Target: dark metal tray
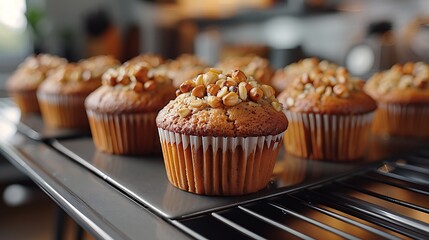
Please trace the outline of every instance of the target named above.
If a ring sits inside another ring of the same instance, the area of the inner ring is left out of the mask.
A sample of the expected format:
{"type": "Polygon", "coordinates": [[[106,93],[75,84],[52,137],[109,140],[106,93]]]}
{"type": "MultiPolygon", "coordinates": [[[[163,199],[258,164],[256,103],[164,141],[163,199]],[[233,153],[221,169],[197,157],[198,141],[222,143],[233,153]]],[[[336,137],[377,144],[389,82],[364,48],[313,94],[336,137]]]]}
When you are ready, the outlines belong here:
{"type": "Polygon", "coordinates": [[[55,138],[58,139],[85,136],[90,136],[89,130],[77,129],[54,128],[45,126],[41,117],[39,114],[32,114],[22,115],[21,113],[12,100],[8,98],[0,98],[0,117],[10,122],[14,123],[17,127],[18,131],[32,139],[39,140],[43,140],[55,138]]]}
{"type": "Polygon", "coordinates": [[[33,115],[20,117],[20,112],[13,102],[8,99],[0,99],[0,117],[16,124],[19,131],[31,138],[38,140],[45,140],[59,151],[96,174],[110,184],[153,211],[166,218],[175,219],[186,217],[239,205],[278,195],[282,193],[289,192],[356,171],[371,162],[379,160],[387,156],[405,152],[428,144],[426,141],[409,141],[401,139],[397,140],[377,138],[371,138],[370,148],[366,158],[354,162],[340,163],[315,161],[294,157],[281,152],[270,183],[267,188],[257,193],[236,197],[224,197],[202,196],[185,192],[174,187],[167,181],[162,155],[156,155],[140,157],[134,156],[120,156],[103,153],[96,150],[91,137],[82,137],[87,133],[74,129],[52,129],[45,127],[40,115],[33,115]]]}
{"type": "Polygon", "coordinates": [[[280,154],[273,176],[273,180],[266,189],[256,193],[238,197],[224,197],[202,196],[186,192],[173,187],[167,180],[162,155],[157,155],[141,157],[131,156],[119,156],[103,153],[96,150],[91,138],[82,138],[78,139],[68,139],[53,141],[52,146],[89,169],[136,200],[164,217],[175,219],[236,205],[276,195],[282,192],[303,187],[362,168],[363,161],[348,163],[340,163],[313,161],[280,154]]]}
{"type": "Polygon", "coordinates": [[[241,205],[231,208],[204,214],[194,217],[171,221],[177,226],[192,236],[198,239],[364,239],[429,239],[429,203],[427,199],[429,195],[429,152],[426,146],[426,150],[418,151],[398,158],[394,157],[385,161],[372,164],[361,171],[307,188],[248,204],[241,205]]]}

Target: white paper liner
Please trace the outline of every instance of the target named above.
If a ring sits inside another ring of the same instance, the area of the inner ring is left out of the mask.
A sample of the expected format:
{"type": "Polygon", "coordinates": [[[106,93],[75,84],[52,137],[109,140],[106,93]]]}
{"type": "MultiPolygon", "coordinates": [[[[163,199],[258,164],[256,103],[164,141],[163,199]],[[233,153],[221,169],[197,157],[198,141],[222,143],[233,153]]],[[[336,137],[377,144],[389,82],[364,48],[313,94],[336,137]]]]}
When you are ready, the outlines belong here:
{"type": "Polygon", "coordinates": [[[301,157],[319,160],[341,161],[348,160],[353,160],[364,156],[367,149],[367,139],[369,135],[371,125],[374,113],[370,113],[358,115],[334,115],[310,113],[301,113],[290,111],[284,111],[289,121],[289,125],[288,130],[285,136],[285,144],[286,150],[290,153],[301,157]]]}
{"type": "Polygon", "coordinates": [[[283,137],[283,133],[273,136],[249,137],[228,137],[196,136],[181,134],[172,132],[158,128],[167,174],[170,181],[173,185],[181,189],[198,194],[211,195],[239,195],[257,191],[265,187],[268,183],[273,170],[283,137]]]}
{"type": "Polygon", "coordinates": [[[376,112],[374,121],[373,126],[373,132],[377,134],[384,135],[400,136],[409,137],[429,137],[429,106],[421,105],[407,105],[391,103],[379,103],[378,108],[376,112]]]}
{"type": "Polygon", "coordinates": [[[45,94],[38,92],[37,95],[43,119],[46,124],[53,127],[71,128],[84,127],[88,127],[88,121],[85,110],[84,103],[86,96],[82,95],[59,95],[45,94]]]}
{"type": "Polygon", "coordinates": [[[99,150],[110,153],[119,154],[144,154],[156,152],[160,152],[160,145],[156,125],[156,119],[157,113],[116,114],[101,113],[89,110],[87,112],[91,130],[95,145],[99,150]]]}

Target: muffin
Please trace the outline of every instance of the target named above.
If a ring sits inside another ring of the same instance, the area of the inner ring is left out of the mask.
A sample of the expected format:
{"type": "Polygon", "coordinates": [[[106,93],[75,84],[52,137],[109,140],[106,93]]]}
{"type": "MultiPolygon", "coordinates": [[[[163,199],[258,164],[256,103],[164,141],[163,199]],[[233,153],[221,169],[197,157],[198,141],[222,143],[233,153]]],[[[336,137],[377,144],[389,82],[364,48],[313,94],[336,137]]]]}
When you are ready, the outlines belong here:
{"type": "Polygon", "coordinates": [[[329,71],[327,70],[334,71],[338,66],[325,60],[321,61],[316,58],[307,58],[291,64],[282,69],[277,70],[274,75],[272,79],[272,85],[278,93],[282,92],[294,79],[300,76],[305,73],[311,74],[317,74],[320,70],[325,71],[329,71]]]}
{"type": "Polygon", "coordinates": [[[160,75],[150,75],[150,66],[144,62],[123,65],[117,69],[112,69],[106,72],[103,76],[103,85],[87,97],[85,103],[86,109],[94,142],[97,149],[104,152],[117,154],[140,155],[160,151],[160,145],[155,122],[156,116],[159,110],[175,97],[175,91],[168,77],[160,75]]]}
{"type": "Polygon", "coordinates": [[[148,54],[142,54],[131,59],[124,63],[124,66],[130,65],[139,64],[144,62],[145,63],[152,69],[157,67],[164,63],[165,63],[165,61],[160,55],[156,54],[152,54],[146,53],[148,54]]]}
{"type": "Polygon", "coordinates": [[[215,68],[223,69],[227,72],[230,72],[236,69],[243,71],[247,76],[252,76],[256,80],[262,83],[262,84],[266,84],[271,85],[271,79],[273,75],[273,71],[270,65],[268,60],[255,55],[245,55],[247,56],[234,57],[228,58],[217,64],[215,68]]]}
{"type": "Polygon", "coordinates": [[[65,59],[47,54],[41,54],[28,57],[24,61],[6,82],[6,86],[11,96],[23,114],[30,113],[37,113],[40,111],[37,99],[36,92],[39,86],[46,78],[51,70],[67,63],[65,59]]]}
{"type": "Polygon", "coordinates": [[[373,124],[373,132],[380,135],[385,135],[407,137],[420,137],[425,138],[429,137],[429,65],[421,62],[413,63],[410,62],[403,65],[395,65],[390,69],[376,74],[369,79],[364,88],[366,92],[376,100],[378,105],[373,124]]]}
{"type": "Polygon", "coordinates": [[[48,77],[46,81],[42,83],[38,90],[37,95],[39,101],[44,122],[49,126],[59,128],[88,128],[88,121],[84,105],[85,98],[93,91],[101,85],[100,73],[117,66],[118,62],[113,58],[104,56],[100,56],[85,60],[77,64],[70,63],[59,68],[48,77]]]}
{"type": "Polygon", "coordinates": [[[198,194],[211,195],[239,195],[258,191],[264,188],[270,179],[288,122],[282,111],[282,106],[274,96],[274,89],[267,85],[262,85],[251,77],[247,77],[242,71],[236,70],[231,73],[227,73],[220,70],[210,69],[207,73],[199,75],[192,80],[185,81],[178,90],[176,99],[168,103],[160,112],[156,120],[159,132],[166,170],[169,181],[175,186],[183,190],[198,194]]]}
{"type": "Polygon", "coordinates": [[[173,60],[169,61],[156,69],[155,71],[160,73],[164,73],[173,80],[173,86],[178,89],[184,81],[189,80],[193,78],[199,74],[202,74],[207,69],[207,65],[203,61],[197,57],[193,55],[188,54],[184,54],[173,60]]]}
{"type": "Polygon", "coordinates": [[[375,101],[362,90],[364,82],[350,77],[345,68],[339,67],[334,72],[330,70],[323,71],[319,68],[317,74],[304,74],[297,78],[278,96],[280,101],[285,105],[285,113],[290,123],[288,131],[285,135],[285,147],[288,153],[301,157],[319,160],[342,161],[353,160],[363,157],[366,152],[371,123],[376,105],[375,101]]]}
{"type": "Polygon", "coordinates": [[[84,59],[78,62],[79,65],[86,70],[91,74],[90,78],[92,79],[90,80],[98,80],[101,86],[101,78],[102,76],[108,69],[113,68],[120,66],[120,64],[119,60],[118,60],[112,56],[108,55],[98,55],[100,56],[89,57],[91,58],[84,59]]]}

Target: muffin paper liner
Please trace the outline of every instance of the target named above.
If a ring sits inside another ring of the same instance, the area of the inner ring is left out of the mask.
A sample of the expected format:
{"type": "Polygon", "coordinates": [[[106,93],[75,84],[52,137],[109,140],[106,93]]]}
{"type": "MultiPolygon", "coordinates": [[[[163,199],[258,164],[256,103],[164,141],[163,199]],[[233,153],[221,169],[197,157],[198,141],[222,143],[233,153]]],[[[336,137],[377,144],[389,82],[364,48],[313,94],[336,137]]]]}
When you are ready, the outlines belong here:
{"type": "Polygon", "coordinates": [[[40,111],[36,93],[35,91],[27,92],[10,92],[11,97],[20,109],[22,114],[31,113],[39,113],[40,111]]]}
{"type": "Polygon", "coordinates": [[[378,108],[375,115],[374,122],[372,128],[373,132],[380,135],[385,135],[409,137],[429,137],[429,105],[405,105],[390,103],[379,103],[378,108]]]}
{"type": "Polygon", "coordinates": [[[364,156],[366,152],[368,144],[368,138],[374,113],[369,113],[357,115],[335,115],[308,113],[300,113],[289,111],[284,111],[289,121],[288,131],[285,135],[285,148],[291,154],[305,158],[309,158],[317,160],[344,161],[357,159],[364,156]]]}
{"type": "Polygon", "coordinates": [[[230,137],[196,136],[176,133],[158,128],[167,175],[170,182],[175,186],[183,190],[198,194],[209,195],[240,195],[257,191],[263,189],[269,182],[283,138],[283,133],[273,136],[249,137],[230,137]]]}
{"type": "Polygon", "coordinates": [[[101,151],[116,154],[121,154],[138,155],[156,152],[160,152],[160,144],[155,120],[157,115],[157,112],[151,113],[121,114],[115,114],[101,113],[89,110],[87,112],[93,139],[96,147],[101,151]]]}
{"type": "Polygon", "coordinates": [[[77,96],[75,95],[52,95],[48,94],[38,93],[37,96],[39,103],[43,119],[46,124],[52,127],[65,128],[88,128],[88,121],[85,110],[84,103],[86,96],[82,95],[77,96]]]}

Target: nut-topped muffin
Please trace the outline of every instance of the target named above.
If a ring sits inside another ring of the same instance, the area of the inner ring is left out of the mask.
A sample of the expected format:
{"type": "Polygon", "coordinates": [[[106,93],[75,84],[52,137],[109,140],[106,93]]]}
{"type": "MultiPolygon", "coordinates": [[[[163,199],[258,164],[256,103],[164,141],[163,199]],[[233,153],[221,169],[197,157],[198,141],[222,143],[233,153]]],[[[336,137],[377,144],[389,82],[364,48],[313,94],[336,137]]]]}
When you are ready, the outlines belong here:
{"type": "Polygon", "coordinates": [[[78,63],[81,67],[88,71],[86,74],[91,74],[91,78],[94,80],[99,80],[101,85],[101,78],[104,73],[109,69],[118,67],[120,64],[119,60],[118,60],[112,56],[108,55],[99,55],[101,56],[96,56],[81,60],[78,63]]]}
{"type": "Polygon", "coordinates": [[[273,71],[267,59],[260,57],[256,55],[248,55],[244,56],[227,58],[216,65],[216,68],[220,69],[224,69],[226,72],[230,72],[236,69],[243,71],[247,76],[252,76],[256,80],[264,84],[271,84],[271,79],[273,75],[273,71]]]}
{"type": "Polygon", "coordinates": [[[269,181],[288,122],[282,111],[282,106],[274,96],[274,90],[271,86],[260,84],[251,77],[246,76],[242,71],[225,72],[215,69],[209,71],[183,83],[177,91],[177,97],[161,110],[157,118],[157,122],[168,178],[173,185],[183,190],[198,194],[213,195],[239,195],[257,191],[265,187],[269,181]]]}
{"type": "Polygon", "coordinates": [[[409,62],[402,65],[395,65],[390,69],[376,74],[371,77],[365,85],[365,91],[377,101],[378,107],[375,116],[373,127],[373,131],[378,134],[384,135],[418,137],[429,137],[429,65],[422,62],[413,63],[409,62]]]}
{"type": "Polygon", "coordinates": [[[184,54],[173,60],[171,60],[160,66],[155,70],[156,72],[166,74],[169,78],[173,79],[173,84],[175,88],[179,88],[182,83],[187,80],[191,79],[197,75],[203,73],[207,69],[207,65],[200,59],[194,55],[184,54]]]}
{"type": "Polygon", "coordinates": [[[89,96],[86,100],[85,104],[95,145],[99,150],[110,153],[117,154],[127,154],[140,155],[160,151],[160,145],[155,122],[158,111],[164,106],[175,96],[175,90],[169,78],[160,74],[152,75],[150,73],[151,66],[144,62],[137,62],[132,64],[128,63],[123,65],[117,69],[111,69],[103,75],[103,85],[89,96]]]}
{"type": "Polygon", "coordinates": [[[140,64],[144,62],[145,63],[152,69],[157,67],[164,63],[165,63],[165,61],[163,57],[157,54],[145,53],[147,54],[142,54],[133,58],[129,60],[123,64],[124,66],[131,65],[140,64]]]}
{"type": "Polygon", "coordinates": [[[285,147],[289,153],[302,157],[322,160],[341,161],[357,159],[363,156],[367,147],[367,140],[373,115],[376,105],[375,101],[362,90],[364,82],[350,77],[346,69],[339,66],[335,71],[328,70],[313,74],[304,74],[297,78],[279,96],[279,100],[285,105],[285,112],[290,124],[289,129],[285,136],[285,147]]]}
{"type": "Polygon", "coordinates": [[[309,58],[303,59],[295,63],[293,63],[283,68],[276,71],[272,79],[272,85],[278,93],[282,92],[289,84],[293,82],[294,79],[300,76],[305,73],[312,75],[316,75],[323,71],[323,72],[327,71],[331,71],[335,72],[336,68],[339,67],[335,64],[324,60],[320,61],[318,58],[309,58]]]}
{"type": "Polygon", "coordinates": [[[63,128],[88,128],[88,122],[84,105],[84,101],[87,96],[101,85],[100,73],[108,70],[108,69],[117,67],[119,62],[111,56],[97,56],[75,63],[70,63],[57,68],[41,85],[37,93],[37,95],[40,105],[43,119],[46,124],[52,127],[63,128]]]}
{"type": "Polygon", "coordinates": [[[40,111],[37,99],[36,92],[39,86],[46,78],[51,71],[67,63],[65,59],[47,54],[41,54],[32,56],[26,58],[24,62],[20,64],[18,68],[6,82],[6,86],[11,96],[21,110],[22,113],[37,113],[40,111]]]}

